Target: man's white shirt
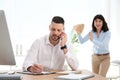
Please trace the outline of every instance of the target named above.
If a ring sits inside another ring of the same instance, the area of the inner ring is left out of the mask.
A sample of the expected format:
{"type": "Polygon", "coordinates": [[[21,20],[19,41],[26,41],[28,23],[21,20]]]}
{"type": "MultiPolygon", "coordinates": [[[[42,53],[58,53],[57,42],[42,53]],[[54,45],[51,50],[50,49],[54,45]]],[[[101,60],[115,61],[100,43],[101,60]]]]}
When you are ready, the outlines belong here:
{"type": "Polygon", "coordinates": [[[48,34],[47,36],[45,36],[41,38],[36,40],[32,45],[30,49],[31,50],[29,50],[23,65],[23,70],[27,71],[27,68],[30,66],[34,64],[39,64],[43,66],[44,70],[52,69],[57,70],[62,70],[63,68],[63,67],[65,60],[66,58],[66,60],[71,67],[73,69],[77,69],[78,67],[78,61],[76,57],[74,52],[73,51],[73,47],[69,44],[67,44],[67,47],[68,51],[65,55],[62,49],[61,51],[60,41],[57,45],[54,46],[50,43],[48,34]]]}

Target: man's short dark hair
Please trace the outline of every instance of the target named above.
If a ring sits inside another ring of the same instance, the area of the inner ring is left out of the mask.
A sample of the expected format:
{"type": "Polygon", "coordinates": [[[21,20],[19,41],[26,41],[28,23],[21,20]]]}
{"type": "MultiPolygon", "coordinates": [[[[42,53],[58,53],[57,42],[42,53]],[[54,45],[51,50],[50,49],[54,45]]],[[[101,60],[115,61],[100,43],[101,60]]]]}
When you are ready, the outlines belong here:
{"type": "Polygon", "coordinates": [[[64,26],[64,19],[62,17],[58,16],[54,16],[52,19],[52,22],[58,23],[62,23],[64,26]]]}

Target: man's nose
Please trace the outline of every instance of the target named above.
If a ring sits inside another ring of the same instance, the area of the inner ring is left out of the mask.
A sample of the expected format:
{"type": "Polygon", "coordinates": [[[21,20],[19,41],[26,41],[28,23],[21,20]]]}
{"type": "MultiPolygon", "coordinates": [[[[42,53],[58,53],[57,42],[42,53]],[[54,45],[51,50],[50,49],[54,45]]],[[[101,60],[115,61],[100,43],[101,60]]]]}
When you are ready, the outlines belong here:
{"type": "Polygon", "coordinates": [[[56,30],[55,29],[54,34],[57,34],[59,32],[56,30]]]}

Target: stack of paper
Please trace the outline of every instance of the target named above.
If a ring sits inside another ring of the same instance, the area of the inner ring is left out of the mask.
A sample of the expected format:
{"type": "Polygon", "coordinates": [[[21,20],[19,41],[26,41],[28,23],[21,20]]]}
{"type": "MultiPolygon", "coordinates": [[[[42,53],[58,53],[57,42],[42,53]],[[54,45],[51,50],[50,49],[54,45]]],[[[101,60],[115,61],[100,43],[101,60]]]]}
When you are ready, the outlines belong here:
{"type": "Polygon", "coordinates": [[[95,76],[92,74],[67,74],[69,75],[64,75],[55,77],[55,79],[66,80],[80,80],[90,78],[95,76]]]}
{"type": "Polygon", "coordinates": [[[68,74],[81,74],[81,71],[62,71],[58,72],[55,73],[59,74],[65,74],[63,75],[68,74]]]}

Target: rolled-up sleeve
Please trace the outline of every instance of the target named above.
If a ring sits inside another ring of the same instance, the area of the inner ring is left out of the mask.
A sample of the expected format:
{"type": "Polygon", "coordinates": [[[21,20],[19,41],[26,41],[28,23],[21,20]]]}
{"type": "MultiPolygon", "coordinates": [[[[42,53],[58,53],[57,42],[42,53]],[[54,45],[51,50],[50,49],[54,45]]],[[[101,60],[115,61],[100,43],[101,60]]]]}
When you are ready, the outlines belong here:
{"type": "Polygon", "coordinates": [[[69,44],[68,51],[66,54],[66,59],[68,63],[68,64],[71,68],[73,70],[77,70],[78,66],[79,66],[78,59],[77,60],[76,55],[73,51],[73,47],[70,45],[69,44]]]}

